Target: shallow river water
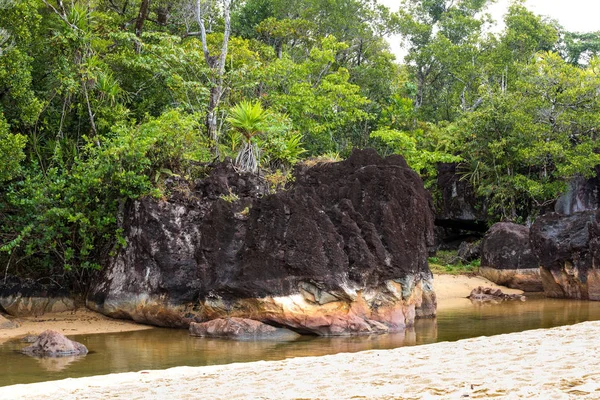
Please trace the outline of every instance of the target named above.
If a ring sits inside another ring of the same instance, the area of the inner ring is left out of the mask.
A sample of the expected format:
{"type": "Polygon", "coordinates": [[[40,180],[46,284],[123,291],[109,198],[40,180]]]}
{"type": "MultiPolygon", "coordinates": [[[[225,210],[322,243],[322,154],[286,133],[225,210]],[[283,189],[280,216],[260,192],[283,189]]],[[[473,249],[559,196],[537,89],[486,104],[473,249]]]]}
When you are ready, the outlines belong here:
{"type": "Polygon", "coordinates": [[[190,337],[186,330],[156,329],[125,333],[70,336],[88,347],[91,353],[84,357],[68,357],[53,359],[36,359],[21,354],[16,351],[27,345],[16,340],[0,345],[0,386],[68,378],[153,369],[163,369],[178,366],[197,366],[266,360],[278,360],[291,357],[312,356],[377,349],[386,349],[482,336],[486,336],[573,324],[585,321],[600,320],[600,302],[590,302],[536,298],[523,302],[480,305],[472,304],[466,299],[451,306],[444,306],[439,310],[437,320],[418,320],[415,327],[400,333],[386,335],[330,338],[307,337],[291,342],[250,341],[244,342],[190,337]]]}

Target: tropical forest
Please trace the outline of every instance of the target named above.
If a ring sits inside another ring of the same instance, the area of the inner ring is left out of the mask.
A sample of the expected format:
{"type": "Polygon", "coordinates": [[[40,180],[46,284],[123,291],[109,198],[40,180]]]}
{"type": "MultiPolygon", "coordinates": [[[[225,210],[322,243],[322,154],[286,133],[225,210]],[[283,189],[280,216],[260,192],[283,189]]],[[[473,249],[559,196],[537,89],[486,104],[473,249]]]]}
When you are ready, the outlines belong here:
{"type": "Polygon", "coordinates": [[[600,99],[600,31],[566,23],[569,12],[582,21],[600,13],[600,7],[586,1],[511,0],[0,0],[0,356],[0,399],[310,399],[597,398],[600,387],[600,99]]]}

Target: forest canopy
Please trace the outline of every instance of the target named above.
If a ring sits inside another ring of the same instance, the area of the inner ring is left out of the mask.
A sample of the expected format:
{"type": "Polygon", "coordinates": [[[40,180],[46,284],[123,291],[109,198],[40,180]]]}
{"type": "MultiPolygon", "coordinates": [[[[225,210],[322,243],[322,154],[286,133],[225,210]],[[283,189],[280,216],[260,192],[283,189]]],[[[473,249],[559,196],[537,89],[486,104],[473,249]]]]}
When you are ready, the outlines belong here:
{"type": "Polygon", "coordinates": [[[148,195],[163,196],[166,177],[197,178],[206,162],[232,157],[240,168],[285,179],[295,164],[310,157],[343,158],[355,147],[374,147],[383,155],[402,154],[433,191],[438,162],[453,162],[489,207],[491,220],[523,221],[554,200],[573,176],[591,176],[600,161],[596,130],[600,123],[599,32],[568,32],[555,22],[531,12],[524,1],[514,1],[504,18],[504,29],[498,33],[490,29],[492,21],[486,10],[492,0],[403,0],[397,13],[371,0],[0,0],[0,259],[13,273],[28,269],[64,269],[78,275],[99,267],[101,256],[122,241],[116,220],[126,201],[148,195]],[[395,59],[385,38],[399,34],[406,52],[404,60],[395,59]]]}

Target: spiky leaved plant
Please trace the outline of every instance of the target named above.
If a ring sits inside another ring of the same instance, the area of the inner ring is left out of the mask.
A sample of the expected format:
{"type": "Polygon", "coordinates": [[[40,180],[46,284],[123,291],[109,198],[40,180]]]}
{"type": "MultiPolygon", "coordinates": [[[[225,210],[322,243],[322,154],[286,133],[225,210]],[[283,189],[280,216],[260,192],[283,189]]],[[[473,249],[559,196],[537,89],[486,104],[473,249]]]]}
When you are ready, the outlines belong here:
{"type": "Polygon", "coordinates": [[[244,139],[242,147],[237,156],[235,162],[238,167],[244,171],[256,173],[259,167],[258,162],[258,147],[252,143],[252,138],[265,131],[267,127],[268,111],[264,109],[258,101],[253,102],[243,101],[231,108],[227,122],[235,129],[243,135],[244,139]]]}

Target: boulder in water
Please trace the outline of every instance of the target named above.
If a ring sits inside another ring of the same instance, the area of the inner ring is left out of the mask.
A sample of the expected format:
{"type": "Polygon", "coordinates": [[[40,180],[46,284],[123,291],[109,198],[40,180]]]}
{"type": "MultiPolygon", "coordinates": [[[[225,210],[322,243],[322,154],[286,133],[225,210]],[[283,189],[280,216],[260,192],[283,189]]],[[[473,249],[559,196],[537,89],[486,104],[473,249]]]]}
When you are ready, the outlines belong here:
{"type": "Polygon", "coordinates": [[[297,339],[300,335],[287,329],[274,327],[255,320],[239,318],[221,318],[201,323],[192,322],[190,326],[190,334],[194,336],[218,338],[224,338],[240,340],[258,340],[262,339],[275,340],[292,340],[297,339]]]}
{"type": "Polygon", "coordinates": [[[522,301],[526,301],[526,297],[522,295],[518,294],[507,294],[503,293],[500,289],[494,289],[492,288],[479,286],[478,288],[473,289],[471,293],[468,297],[470,300],[480,302],[498,302],[516,300],[522,301]]]}
{"type": "Polygon", "coordinates": [[[32,345],[21,350],[22,353],[32,356],[41,357],[57,357],[66,356],[85,355],[88,353],[88,349],[83,344],[70,340],[60,333],[52,330],[46,330],[39,335],[32,345]]]}

